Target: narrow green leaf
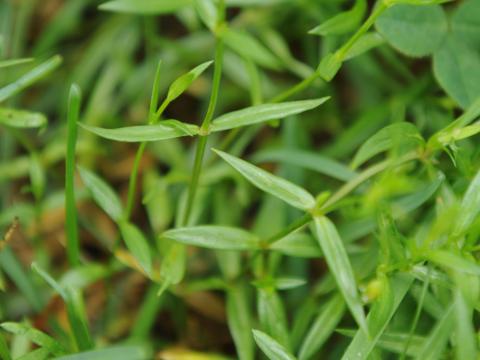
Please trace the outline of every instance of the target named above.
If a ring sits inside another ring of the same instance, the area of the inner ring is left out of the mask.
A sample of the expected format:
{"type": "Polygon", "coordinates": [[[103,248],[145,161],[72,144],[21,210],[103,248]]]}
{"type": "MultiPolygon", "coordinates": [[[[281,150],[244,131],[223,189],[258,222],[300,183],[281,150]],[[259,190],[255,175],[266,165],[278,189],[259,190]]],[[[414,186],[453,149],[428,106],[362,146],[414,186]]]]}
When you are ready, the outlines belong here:
{"type": "Polygon", "coordinates": [[[85,185],[91,194],[94,200],[113,220],[117,222],[121,219],[123,211],[120,200],[111,187],[101,178],[86,168],[78,167],[81,177],[85,185]]]}
{"type": "Polygon", "coordinates": [[[185,245],[176,242],[172,242],[169,246],[166,252],[161,265],[160,274],[161,279],[163,283],[158,293],[159,297],[163,291],[165,291],[168,286],[177,284],[181,282],[183,278],[185,273],[186,263],[186,252],[185,245]]]}
{"type": "Polygon", "coordinates": [[[415,357],[418,360],[436,360],[442,357],[443,352],[454,329],[454,305],[448,307],[443,313],[442,318],[438,320],[435,326],[430,333],[427,338],[422,347],[415,357]]]}
{"type": "Polygon", "coordinates": [[[30,152],[30,167],[29,172],[30,177],[31,189],[32,193],[37,201],[41,201],[45,191],[46,182],[46,178],[45,171],[38,153],[34,152],[30,152]]]}
{"type": "Polygon", "coordinates": [[[64,300],[67,298],[67,294],[64,287],[62,286],[35,262],[34,261],[31,265],[32,270],[38,274],[42,279],[60,295],[64,300]]]}
{"type": "Polygon", "coordinates": [[[318,67],[317,71],[322,78],[326,81],[331,81],[335,76],[340,69],[342,65],[344,59],[336,54],[332,53],[328,53],[327,55],[322,58],[318,67]]]}
{"type": "Polygon", "coordinates": [[[0,125],[3,125],[15,128],[41,128],[47,126],[47,119],[44,114],[39,113],[20,110],[10,108],[6,108],[0,107],[0,125]]]}
{"type": "Polygon", "coordinates": [[[344,60],[346,61],[356,57],[364,53],[385,43],[384,39],[381,35],[376,32],[370,32],[361,36],[352,46],[345,55],[344,60]]]}
{"type": "Polygon", "coordinates": [[[12,59],[0,61],[0,68],[15,66],[31,62],[35,59],[32,58],[24,58],[20,59],[12,59]]]}
{"type": "Polygon", "coordinates": [[[33,343],[41,347],[45,348],[51,353],[56,356],[64,354],[66,351],[62,345],[50,336],[41,331],[34,328],[26,324],[11,322],[3,322],[0,326],[5,330],[13,334],[22,335],[26,337],[33,343]]]}
{"type": "Polygon", "coordinates": [[[272,336],[281,346],[287,350],[290,350],[291,346],[289,337],[286,312],[282,301],[278,294],[272,287],[268,288],[259,288],[257,292],[258,296],[257,303],[259,319],[263,330],[272,336]]]}
{"type": "Polygon", "coordinates": [[[347,166],[337,161],[325,156],[312,152],[303,150],[291,149],[281,149],[263,150],[257,153],[253,157],[254,162],[271,162],[273,161],[300,167],[314,171],[342,181],[348,181],[358,175],[347,166]]]}
{"type": "Polygon", "coordinates": [[[352,162],[352,167],[356,168],[374,156],[380,153],[396,147],[405,147],[404,151],[406,152],[411,149],[411,147],[421,144],[423,140],[416,126],[407,122],[401,122],[387,126],[380,130],[372,136],[365,142],[362,145],[356,154],[352,162]]]}
{"type": "Polygon", "coordinates": [[[43,348],[38,348],[25,354],[15,359],[18,360],[47,360],[51,358],[51,354],[50,353],[47,349],[43,348]]]}
{"type": "Polygon", "coordinates": [[[332,333],[344,315],[346,308],[345,303],[341,295],[338,294],[334,296],[323,306],[315,320],[308,331],[301,345],[298,356],[299,360],[306,360],[312,358],[320,349],[326,341],[332,334],[332,333]]]}
{"type": "Polygon", "coordinates": [[[214,31],[216,26],[218,22],[218,10],[216,4],[211,0],[195,0],[195,6],[198,14],[200,18],[207,27],[212,31],[214,31]]]}
{"type": "Polygon", "coordinates": [[[164,120],[156,124],[133,126],[111,129],[101,128],[79,123],[81,127],[103,138],[123,142],[146,142],[163,140],[176,138],[186,136],[192,136],[198,134],[198,126],[191,124],[186,124],[176,120],[164,120]]]}
{"type": "Polygon", "coordinates": [[[69,261],[73,265],[78,265],[80,262],[80,252],[78,234],[77,213],[75,195],[75,155],[77,136],[77,123],[79,115],[81,98],[81,93],[80,89],[77,85],[73,84],[70,89],[68,107],[67,125],[68,129],[67,136],[67,146],[65,162],[65,201],[66,221],[65,226],[67,246],[67,253],[69,261]]]}
{"type": "Polygon", "coordinates": [[[228,113],[213,120],[211,127],[211,131],[221,131],[259,123],[277,119],[281,119],[293,115],[298,114],[317,107],[327,101],[330,97],[325,97],[313,100],[307,100],[295,101],[273,104],[264,104],[250,107],[240,110],[228,113]]]}
{"type": "Polygon", "coordinates": [[[181,76],[174,81],[169,87],[166,100],[168,103],[174,100],[184,92],[185,92],[188,87],[213,63],[213,61],[209,61],[199,65],[187,73],[181,76]]]}
{"type": "Polygon", "coordinates": [[[480,265],[476,264],[475,262],[468,260],[461,256],[446,250],[429,250],[426,254],[426,258],[436,264],[440,266],[444,267],[461,272],[474,275],[480,276],[480,265]]]}
{"type": "Polygon", "coordinates": [[[473,307],[468,304],[467,300],[458,287],[455,291],[454,311],[456,340],[455,349],[455,357],[457,360],[470,359],[477,359],[477,335],[473,323],[473,319],[474,311],[473,307]]]}
{"type": "Polygon", "coordinates": [[[259,330],[252,329],[254,339],[257,344],[267,357],[271,360],[295,360],[296,358],[285,349],[285,347],[280,344],[274,339],[265,333],[259,330]]]}
{"type": "Polygon", "coordinates": [[[4,360],[12,360],[12,359],[8,345],[2,333],[0,333],[0,358],[2,358],[4,360]]]}
{"type": "Polygon", "coordinates": [[[162,237],[177,241],[185,244],[197,246],[214,249],[229,250],[248,250],[259,249],[259,239],[254,235],[244,230],[232,227],[209,225],[200,226],[172,229],[162,234],[162,237]]]}
{"type": "Polygon", "coordinates": [[[0,103],[11,97],[17,94],[50,73],[60,65],[62,61],[62,56],[56,55],[51,58],[43,63],[39,65],[24,75],[14,82],[0,89],[0,103]]]}
{"type": "Polygon", "coordinates": [[[127,247],[133,255],[138,261],[140,265],[148,275],[151,275],[152,267],[152,257],[150,249],[148,242],[141,231],[134,225],[128,222],[124,221],[120,221],[119,224],[120,231],[127,247]]]}
{"type": "Polygon", "coordinates": [[[480,170],[479,170],[470,184],[463,198],[457,217],[455,224],[455,227],[453,232],[455,236],[465,233],[471,225],[475,220],[480,212],[480,170]]]}
{"type": "Polygon", "coordinates": [[[410,56],[420,57],[433,53],[442,43],[447,33],[448,28],[448,24],[446,16],[441,6],[437,5],[431,5],[419,6],[407,4],[400,4],[391,7],[384,11],[382,15],[377,19],[376,24],[377,29],[387,40],[391,45],[400,51],[410,56]]]}
{"type": "Polygon", "coordinates": [[[177,0],[173,1],[169,0],[115,0],[102,3],[98,9],[102,10],[126,13],[148,15],[156,15],[172,13],[177,11],[184,7],[193,3],[193,0],[177,0]]]}
{"type": "Polygon", "coordinates": [[[88,286],[101,279],[105,279],[115,271],[108,266],[107,266],[96,263],[91,262],[84,265],[81,265],[71,269],[64,273],[58,283],[63,287],[71,286],[78,289],[82,289],[88,286]]]}
{"type": "Polygon", "coordinates": [[[343,355],[341,360],[348,360],[352,359],[359,360],[367,359],[381,336],[384,332],[391,319],[398,308],[401,302],[407,293],[413,281],[413,277],[403,274],[395,274],[389,281],[390,285],[384,287],[379,298],[370,311],[367,318],[367,322],[370,333],[370,337],[363,331],[357,331],[352,341],[343,355]]]}
{"type": "Polygon", "coordinates": [[[274,250],[286,255],[298,257],[311,258],[318,258],[322,256],[322,252],[317,242],[309,235],[302,233],[295,233],[295,232],[275,242],[268,247],[273,250],[274,250]]]}
{"type": "Polygon", "coordinates": [[[240,284],[238,284],[227,291],[227,301],[226,306],[228,325],[236,347],[238,359],[241,360],[252,360],[255,358],[254,351],[255,353],[252,333],[251,335],[252,325],[251,314],[247,298],[246,287],[240,284]]]}
{"type": "Polygon", "coordinates": [[[364,15],[367,8],[367,4],[366,0],[356,0],[354,6],[350,10],[342,12],[327,20],[320,25],[309,31],[309,34],[314,34],[322,36],[334,35],[338,35],[346,33],[355,30],[360,23],[364,15]]]}
{"type": "Polygon", "coordinates": [[[257,64],[270,69],[277,70],[281,69],[281,64],[277,58],[273,55],[269,49],[268,49],[254,37],[246,31],[229,28],[221,35],[226,45],[239,54],[240,56],[251,60],[257,64]]]}
{"type": "Polygon", "coordinates": [[[212,149],[221,157],[240,173],[249,181],[258,188],[277,197],[295,207],[304,210],[312,209],[316,203],[315,199],[312,195],[302,188],[288,181],[273,175],[243,160],[218,150],[212,149]]]}
{"type": "Polygon", "coordinates": [[[361,300],[357,290],[357,286],[352,267],[343,243],[333,223],[327,217],[317,217],[314,219],[315,227],[315,234],[322,250],[326,261],[333,275],[349,309],[357,323],[364,332],[368,333],[364,312],[361,300]]]}

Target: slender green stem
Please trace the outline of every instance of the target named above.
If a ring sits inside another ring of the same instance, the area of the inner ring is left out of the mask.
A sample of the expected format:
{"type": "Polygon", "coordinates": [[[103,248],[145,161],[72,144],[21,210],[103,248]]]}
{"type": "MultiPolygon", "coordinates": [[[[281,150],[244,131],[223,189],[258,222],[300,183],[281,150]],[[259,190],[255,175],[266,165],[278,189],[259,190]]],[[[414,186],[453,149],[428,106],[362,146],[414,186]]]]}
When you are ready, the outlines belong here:
{"type": "Polygon", "coordinates": [[[336,203],[342,199],[361,184],[375,175],[379,173],[392,166],[397,166],[405,163],[419,158],[418,152],[411,152],[398,159],[390,159],[383,161],[368,168],[361,173],[356,177],[346,183],[325,202],[321,208],[323,210],[327,210],[333,206],[336,203]]]}
{"type": "Polygon", "coordinates": [[[216,46],[215,55],[214,71],[212,87],[212,91],[206,115],[202,123],[200,130],[200,137],[197,145],[193,171],[188,190],[188,194],[186,207],[182,221],[182,225],[186,225],[188,223],[192,210],[197,190],[202,167],[203,158],[208,138],[209,127],[212,120],[218,97],[219,92],[223,60],[223,40],[218,37],[216,46]]]}
{"type": "MultiPolygon", "coordinates": [[[[142,142],[139,146],[136,153],[134,162],[129,180],[127,199],[127,204],[125,209],[124,218],[125,220],[129,220],[132,212],[135,199],[136,190],[139,167],[146,146],[146,142],[142,142]]],[[[148,123],[153,124],[157,123],[168,103],[165,100],[157,111],[159,94],[160,74],[162,63],[160,59],[157,66],[150,102],[149,115],[148,123]]]]}
{"type": "Polygon", "coordinates": [[[71,86],[69,97],[67,120],[68,133],[67,134],[67,148],[65,168],[65,197],[66,219],[66,232],[67,254],[70,263],[75,266],[80,264],[80,255],[78,234],[77,213],[75,197],[75,187],[74,183],[75,171],[75,154],[77,135],[77,123],[80,109],[81,93],[79,87],[75,84],[71,86]]]}
{"type": "Polygon", "coordinates": [[[304,215],[293,222],[285,228],[280,231],[269,238],[265,240],[266,244],[271,244],[283,238],[298,229],[307,224],[312,220],[312,215],[309,213],[304,214],[304,215]]]}
{"type": "Polygon", "coordinates": [[[315,72],[311,74],[311,75],[292,87],[286,90],[273,98],[270,102],[273,103],[280,102],[286,100],[286,99],[291,97],[306,88],[318,78],[320,77],[319,72],[315,72]]]}

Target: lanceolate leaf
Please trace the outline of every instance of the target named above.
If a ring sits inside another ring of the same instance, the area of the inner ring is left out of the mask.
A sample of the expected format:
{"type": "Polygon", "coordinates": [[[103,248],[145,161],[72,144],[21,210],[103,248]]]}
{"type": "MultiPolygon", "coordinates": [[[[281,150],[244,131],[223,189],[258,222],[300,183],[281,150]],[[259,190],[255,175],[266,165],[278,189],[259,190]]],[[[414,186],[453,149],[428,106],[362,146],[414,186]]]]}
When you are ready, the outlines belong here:
{"type": "Polygon", "coordinates": [[[265,333],[259,330],[254,329],[252,330],[255,341],[260,348],[267,357],[271,360],[295,360],[296,358],[285,349],[285,347],[280,344],[274,339],[265,333]]]}
{"type": "Polygon", "coordinates": [[[357,286],[351,265],[343,243],[333,223],[327,217],[318,217],[314,219],[315,227],[315,234],[319,243],[331,272],[334,277],[347,305],[356,321],[362,330],[366,333],[368,333],[365,316],[360,297],[357,290],[357,286]]]}
{"type": "Polygon", "coordinates": [[[325,97],[313,100],[308,100],[294,101],[275,104],[266,104],[254,106],[240,110],[225,114],[213,120],[211,127],[211,131],[220,131],[254,124],[287,117],[293,115],[312,109],[319,106],[329,99],[329,97],[325,97]]]}
{"type": "Polygon", "coordinates": [[[386,38],[389,43],[400,51],[411,56],[424,56],[433,53],[441,44],[447,34],[448,24],[444,11],[440,5],[431,5],[419,6],[407,4],[400,4],[391,7],[384,12],[377,20],[376,25],[379,32],[386,38]]]}
{"type": "Polygon", "coordinates": [[[186,250],[184,245],[176,242],[172,242],[169,246],[162,260],[160,272],[160,276],[163,283],[159,291],[159,296],[169,285],[175,285],[182,281],[185,273],[186,263],[186,250]]]}
{"type": "Polygon", "coordinates": [[[79,123],[80,126],[89,131],[103,138],[104,138],[116,141],[129,142],[144,142],[164,140],[176,138],[184,136],[192,136],[198,134],[198,126],[190,124],[186,124],[176,120],[164,120],[154,125],[143,125],[117,128],[113,129],[109,129],[91,126],[85,124],[79,123]]]}
{"type": "Polygon", "coordinates": [[[322,346],[331,334],[343,316],[346,308],[345,303],[340,295],[338,294],[334,296],[323,306],[304,339],[299,351],[299,360],[306,360],[312,358],[315,354],[322,346]]]}
{"type": "Polygon", "coordinates": [[[232,227],[222,226],[207,225],[205,226],[197,226],[193,227],[172,229],[164,233],[162,237],[168,238],[182,243],[197,246],[215,249],[230,250],[253,250],[259,248],[259,239],[254,235],[244,230],[232,227]]]}
{"type": "Polygon", "coordinates": [[[147,274],[151,275],[152,267],[152,258],[148,242],[140,230],[134,225],[128,222],[122,221],[119,224],[119,225],[122,236],[127,246],[127,247],[138,261],[147,274]]]}
{"type": "Polygon", "coordinates": [[[25,111],[8,108],[0,108],[0,125],[3,125],[16,128],[39,128],[44,127],[47,123],[47,118],[43,114],[39,113],[25,111]]]}
{"type": "Polygon", "coordinates": [[[354,30],[356,26],[360,23],[365,13],[367,6],[366,0],[356,0],[355,5],[349,10],[341,13],[327,20],[318,26],[308,32],[311,34],[314,34],[323,36],[332,35],[336,35],[345,33],[354,30]]]}
{"type": "Polygon", "coordinates": [[[226,309],[227,313],[228,324],[237,352],[238,360],[253,360],[255,357],[253,338],[251,334],[252,327],[251,312],[250,310],[245,286],[241,284],[238,284],[228,290],[227,295],[226,309]]]}
{"type": "Polygon", "coordinates": [[[152,15],[165,14],[174,12],[184,7],[193,3],[193,0],[177,0],[173,1],[169,0],[114,0],[103,3],[98,7],[102,10],[129,13],[135,14],[152,15]]]}
{"type": "Polygon", "coordinates": [[[245,161],[221,151],[217,150],[213,150],[221,157],[239,172],[249,181],[258,188],[273,195],[295,207],[304,210],[312,209],[316,204],[314,197],[304,189],[288,181],[273,175],[245,161]]]}
{"type": "Polygon", "coordinates": [[[301,233],[293,233],[271,244],[269,248],[273,250],[277,251],[286,255],[298,257],[313,258],[317,258],[322,256],[321,250],[317,242],[309,235],[301,233]]]}
{"type": "Polygon", "coordinates": [[[352,162],[352,167],[356,168],[377,154],[395,147],[407,147],[405,151],[409,150],[414,145],[420,144],[423,140],[416,126],[407,122],[398,123],[392,124],[380,130],[366,141],[360,148],[356,154],[352,162]]]}
{"type": "Polygon", "coordinates": [[[431,261],[440,266],[452,269],[461,272],[474,275],[480,276],[480,265],[474,262],[452,252],[444,250],[432,250],[427,252],[426,257],[431,261]]]}
{"type": "Polygon", "coordinates": [[[389,281],[389,285],[384,288],[379,298],[370,311],[367,318],[367,322],[370,332],[369,336],[362,331],[357,331],[353,339],[343,356],[342,360],[358,359],[359,360],[367,359],[380,337],[382,335],[401,302],[407,293],[413,281],[413,278],[404,274],[395,274],[389,281]]]}
{"type": "Polygon", "coordinates": [[[119,221],[122,215],[123,211],[121,203],[118,197],[110,186],[101,178],[86,168],[78,167],[82,179],[85,185],[91,194],[95,202],[115,221],[119,221]]]}
{"type": "Polygon", "coordinates": [[[183,93],[192,83],[194,81],[214,62],[212,61],[208,61],[196,67],[187,73],[181,76],[174,81],[170,86],[167,95],[166,102],[171,102],[183,93]]]}
{"type": "Polygon", "coordinates": [[[261,287],[258,291],[258,311],[260,323],[263,330],[269,334],[280,344],[286,349],[290,349],[290,342],[287,327],[287,320],[283,303],[278,294],[274,289],[268,288],[263,289],[261,287]]]}
{"type": "Polygon", "coordinates": [[[258,64],[267,68],[278,70],[282,67],[277,58],[261,43],[254,37],[245,31],[229,28],[223,34],[223,39],[226,45],[243,57],[249,59],[258,64]]]}

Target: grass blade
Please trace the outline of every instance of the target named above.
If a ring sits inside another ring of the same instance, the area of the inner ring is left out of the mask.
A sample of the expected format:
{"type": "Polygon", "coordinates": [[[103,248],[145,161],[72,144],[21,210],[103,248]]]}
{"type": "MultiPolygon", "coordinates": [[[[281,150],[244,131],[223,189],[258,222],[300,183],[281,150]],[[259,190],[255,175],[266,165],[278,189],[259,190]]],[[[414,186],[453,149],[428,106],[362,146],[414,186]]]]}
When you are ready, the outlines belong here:
{"type": "Polygon", "coordinates": [[[349,309],[360,328],[367,334],[368,330],[365,318],[363,307],[358,293],[353,270],[343,243],[333,223],[326,217],[318,217],[314,219],[315,227],[315,234],[325,257],[325,259],[333,275],[349,309]]]}
{"type": "Polygon", "coordinates": [[[103,10],[117,12],[132,14],[151,15],[156,15],[172,13],[192,3],[192,0],[178,0],[174,1],[168,0],[115,0],[102,3],[98,9],[103,10]]]}
{"type": "Polygon", "coordinates": [[[75,354],[67,355],[56,358],[56,360],[147,360],[152,358],[152,354],[150,349],[144,346],[138,345],[118,345],[101,349],[82,352],[75,354]]]}
{"type": "Polygon", "coordinates": [[[295,207],[304,210],[312,209],[315,206],[316,202],[312,195],[302,188],[288,181],[273,175],[243,160],[218,150],[213,149],[218,155],[244,176],[247,180],[260,189],[277,197],[295,207]]]}
{"type": "Polygon", "coordinates": [[[66,221],[65,227],[66,229],[67,253],[70,263],[74,266],[79,265],[80,261],[80,252],[78,234],[77,213],[75,197],[75,155],[77,136],[77,124],[80,108],[81,95],[80,88],[74,84],[70,89],[67,122],[68,129],[67,138],[67,148],[65,162],[65,199],[66,221]]]}

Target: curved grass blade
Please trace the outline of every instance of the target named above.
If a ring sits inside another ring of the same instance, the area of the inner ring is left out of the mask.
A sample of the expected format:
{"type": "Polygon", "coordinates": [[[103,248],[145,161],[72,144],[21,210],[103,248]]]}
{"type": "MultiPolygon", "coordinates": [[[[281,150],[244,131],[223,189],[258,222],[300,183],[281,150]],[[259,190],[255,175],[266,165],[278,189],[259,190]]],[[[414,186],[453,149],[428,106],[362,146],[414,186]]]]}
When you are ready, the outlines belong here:
{"type": "Polygon", "coordinates": [[[226,130],[273,120],[287,117],[293,115],[298,114],[317,107],[327,101],[330,97],[324,97],[319,99],[294,101],[281,103],[269,104],[264,104],[250,107],[225,114],[213,120],[210,128],[213,132],[226,130]]]}
{"type": "Polygon", "coordinates": [[[32,58],[23,58],[19,59],[12,59],[0,61],[0,68],[15,66],[31,62],[35,59],[32,58]]]}
{"type": "Polygon", "coordinates": [[[101,178],[86,168],[78,167],[81,177],[85,185],[91,194],[95,202],[117,223],[121,218],[123,213],[123,209],[120,200],[111,187],[101,178]]]}
{"type": "Polygon", "coordinates": [[[259,239],[254,235],[244,230],[232,227],[222,226],[206,225],[204,226],[200,226],[172,229],[162,234],[162,237],[166,238],[186,244],[191,245],[214,249],[227,250],[254,250],[260,248],[259,239]]]}
{"type": "Polygon", "coordinates": [[[312,195],[302,188],[288,181],[273,175],[264,170],[257,167],[243,160],[218,150],[212,149],[214,151],[254,185],[260,189],[284,201],[297,208],[304,210],[308,210],[314,207],[316,203],[315,199],[312,195]]]}
{"type": "Polygon", "coordinates": [[[24,75],[14,82],[0,89],[0,103],[11,97],[17,94],[23,90],[39,80],[51,72],[55,69],[60,65],[62,61],[62,56],[56,55],[51,58],[43,63],[39,65],[24,75]]]}
{"type": "Polygon", "coordinates": [[[349,309],[360,328],[368,335],[368,330],[365,318],[365,315],[360,297],[358,293],[354,275],[352,267],[343,243],[333,223],[327,217],[314,217],[315,229],[315,234],[322,250],[326,261],[333,275],[349,309]]]}
{"type": "Polygon", "coordinates": [[[296,358],[291,354],[288,351],[285,347],[280,344],[274,339],[265,333],[259,330],[252,329],[253,336],[255,341],[260,348],[264,353],[270,360],[295,360],[296,358]]]}
{"type": "Polygon", "coordinates": [[[0,107],[0,125],[2,125],[14,128],[44,128],[47,124],[47,119],[44,114],[39,113],[20,110],[10,108],[6,108],[0,107]]]}
{"type": "Polygon", "coordinates": [[[187,136],[192,136],[198,134],[199,128],[195,125],[183,123],[177,120],[165,120],[153,125],[144,125],[124,127],[112,129],[101,128],[79,123],[82,128],[103,138],[116,141],[127,142],[146,142],[164,140],[187,136]]]}

